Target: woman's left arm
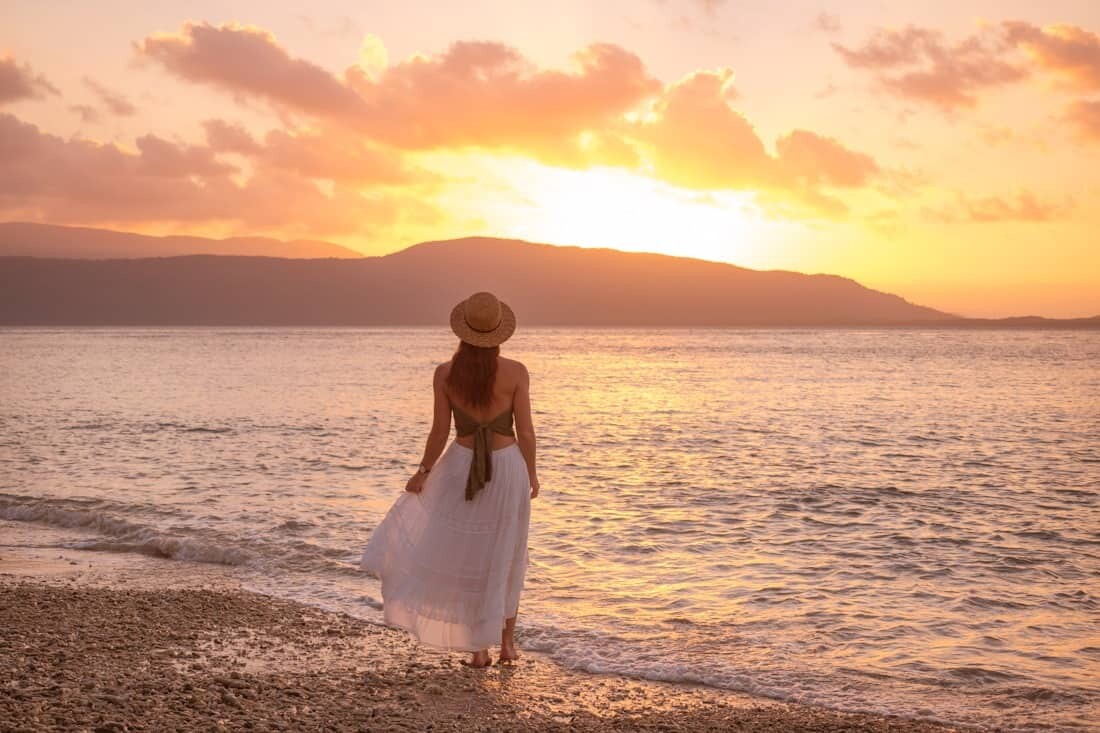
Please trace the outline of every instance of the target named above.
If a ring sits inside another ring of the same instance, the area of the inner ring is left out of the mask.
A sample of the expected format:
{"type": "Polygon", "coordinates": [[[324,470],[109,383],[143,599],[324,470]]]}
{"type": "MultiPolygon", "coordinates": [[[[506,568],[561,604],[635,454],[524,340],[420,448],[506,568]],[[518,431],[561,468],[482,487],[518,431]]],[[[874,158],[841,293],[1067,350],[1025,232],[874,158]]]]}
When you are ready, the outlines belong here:
{"type": "MultiPolygon", "coordinates": [[[[446,364],[441,364],[436,368],[433,379],[433,422],[427,438],[421,463],[430,470],[438,459],[445,446],[451,430],[451,414],[450,403],[444,388],[446,364]]],[[[420,492],[428,474],[417,472],[407,483],[406,490],[415,493],[420,492]]]]}

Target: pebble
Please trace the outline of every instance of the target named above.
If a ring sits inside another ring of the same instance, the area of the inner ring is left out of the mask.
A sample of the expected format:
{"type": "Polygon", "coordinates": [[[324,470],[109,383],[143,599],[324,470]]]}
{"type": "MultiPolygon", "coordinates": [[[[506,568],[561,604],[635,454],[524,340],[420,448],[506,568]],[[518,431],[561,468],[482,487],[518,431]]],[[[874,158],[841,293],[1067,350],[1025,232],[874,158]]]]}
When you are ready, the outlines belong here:
{"type": "Polygon", "coordinates": [[[412,657],[422,651],[403,633],[256,594],[203,589],[121,590],[36,579],[19,581],[0,573],[0,666],[9,682],[0,682],[0,721],[17,721],[17,726],[0,725],[5,730],[57,728],[112,733],[132,730],[276,730],[377,731],[476,730],[539,733],[546,731],[789,731],[803,733],[944,733],[949,728],[894,718],[848,715],[821,709],[775,703],[745,703],[717,690],[700,692],[669,684],[600,679],[533,659],[511,670],[457,668],[455,655],[412,657]],[[431,696],[430,704],[418,704],[420,693],[431,696]]]}

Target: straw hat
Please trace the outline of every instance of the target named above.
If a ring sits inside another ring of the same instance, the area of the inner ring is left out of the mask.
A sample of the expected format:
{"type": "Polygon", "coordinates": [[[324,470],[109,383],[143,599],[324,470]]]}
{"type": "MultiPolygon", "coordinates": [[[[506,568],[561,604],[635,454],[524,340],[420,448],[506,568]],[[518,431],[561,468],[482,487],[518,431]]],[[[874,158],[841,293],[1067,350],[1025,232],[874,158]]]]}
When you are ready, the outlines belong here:
{"type": "Polygon", "coordinates": [[[452,330],[463,341],[479,347],[490,347],[500,345],[513,334],[516,324],[515,314],[507,304],[499,300],[491,293],[482,291],[474,294],[454,307],[451,312],[450,323],[452,330]]]}

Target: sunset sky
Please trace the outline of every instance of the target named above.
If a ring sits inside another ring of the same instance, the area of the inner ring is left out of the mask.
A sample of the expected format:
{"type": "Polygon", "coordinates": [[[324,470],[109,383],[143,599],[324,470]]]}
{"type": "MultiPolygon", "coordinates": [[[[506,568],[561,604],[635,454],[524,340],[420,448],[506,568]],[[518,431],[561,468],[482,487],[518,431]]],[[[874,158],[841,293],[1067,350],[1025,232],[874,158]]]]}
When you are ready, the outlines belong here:
{"type": "Polygon", "coordinates": [[[1094,0],[930,0],[926,3],[704,0],[417,3],[367,2],[72,2],[7,0],[0,9],[0,219],[88,225],[149,233],[250,234],[331,240],[373,255],[430,239],[485,235],[701,257],[756,268],[838,273],[921,304],[967,315],[1100,315],[1100,3],[1094,0]]]}

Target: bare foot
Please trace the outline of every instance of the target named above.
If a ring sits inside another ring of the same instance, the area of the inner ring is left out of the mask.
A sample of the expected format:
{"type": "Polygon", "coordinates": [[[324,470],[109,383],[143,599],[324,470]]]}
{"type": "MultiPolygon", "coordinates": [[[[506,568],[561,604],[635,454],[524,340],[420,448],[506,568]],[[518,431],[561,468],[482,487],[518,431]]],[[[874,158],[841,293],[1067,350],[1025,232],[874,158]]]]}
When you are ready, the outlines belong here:
{"type": "Polygon", "coordinates": [[[502,641],[499,657],[500,663],[512,662],[519,659],[519,656],[517,652],[513,641],[502,641]]]}
{"type": "Polygon", "coordinates": [[[474,668],[482,668],[491,666],[492,660],[488,650],[480,650],[482,651],[473,652],[470,661],[463,661],[464,665],[474,668]]]}

